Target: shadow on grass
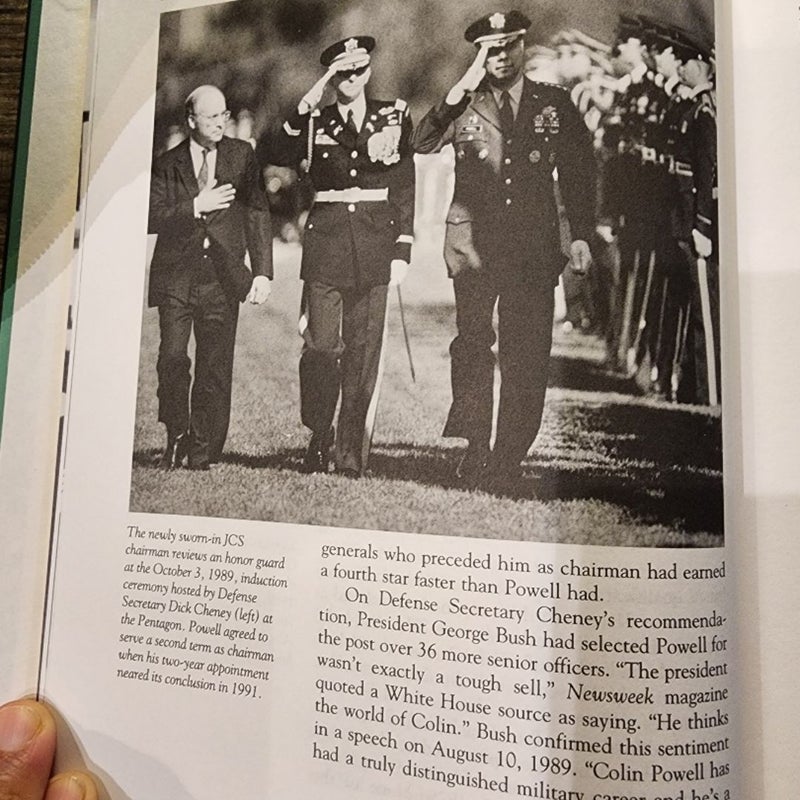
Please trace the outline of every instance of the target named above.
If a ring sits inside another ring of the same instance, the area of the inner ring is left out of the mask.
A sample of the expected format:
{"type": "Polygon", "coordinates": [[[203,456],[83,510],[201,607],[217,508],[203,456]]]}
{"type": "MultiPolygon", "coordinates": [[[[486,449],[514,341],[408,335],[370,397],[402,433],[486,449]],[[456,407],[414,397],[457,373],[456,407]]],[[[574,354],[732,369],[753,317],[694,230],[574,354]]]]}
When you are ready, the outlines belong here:
{"type": "MultiPolygon", "coordinates": [[[[305,449],[297,448],[287,448],[271,453],[257,454],[228,451],[224,452],[219,463],[223,465],[230,465],[248,469],[268,469],[301,471],[305,449]]],[[[163,450],[154,448],[150,448],[134,451],[132,462],[134,467],[156,468],[163,450]]]]}
{"type": "MultiPolygon", "coordinates": [[[[679,468],[656,470],[641,466],[632,466],[625,475],[612,468],[602,469],[590,466],[539,460],[534,457],[525,463],[522,478],[510,486],[492,489],[492,493],[515,500],[537,500],[542,502],[584,500],[597,500],[626,508],[632,517],[645,524],[662,525],[687,532],[721,534],[723,530],[723,493],[720,475],[688,472],[679,468]]],[[[421,448],[415,445],[393,444],[378,447],[370,457],[370,470],[373,476],[390,480],[404,480],[449,489],[462,489],[454,474],[457,458],[453,451],[440,448],[421,448]]]]}
{"type": "MultiPolygon", "coordinates": [[[[600,500],[625,508],[634,517],[648,524],[659,524],[691,532],[723,533],[722,439],[719,418],[678,408],[617,404],[581,407],[580,416],[563,426],[554,445],[548,452],[536,452],[525,462],[521,481],[495,492],[517,500],[536,499],[540,501],[600,500]],[[577,430],[563,429],[572,424],[577,430]]],[[[370,468],[375,476],[396,480],[410,480],[446,488],[459,488],[453,474],[458,452],[438,447],[423,448],[413,444],[397,443],[377,446],[371,457],[370,468]]]]}
{"type": "Polygon", "coordinates": [[[592,392],[616,393],[620,394],[637,395],[643,394],[634,379],[606,370],[602,365],[576,358],[566,356],[552,355],[550,361],[548,380],[548,386],[592,392]]]}
{"type": "MultiPolygon", "coordinates": [[[[720,419],[679,409],[618,405],[602,405],[581,409],[580,428],[592,433],[582,447],[571,447],[577,434],[564,430],[565,442],[557,442],[549,453],[535,453],[525,461],[522,478],[513,485],[494,489],[493,493],[506,498],[547,502],[597,499],[626,509],[632,518],[646,524],[661,525],[691,533],[723,533],[723,493],[721,473],[721,438],[720,419]]],[[[398,442],[374,445],[368,468],[373,478],[395,481],[403,481],[450,490],[464,490],[453,473],[459,454],[458,448],[398,442]]],[[[286,448],[271,453],[257,454],[230,452],[223,454],[222,464],[250,470],[302,471],[303,448],[286,448]]],[[[134,467],[154,467],[161,451],[150,449],[134,453],[134,467]]]]}

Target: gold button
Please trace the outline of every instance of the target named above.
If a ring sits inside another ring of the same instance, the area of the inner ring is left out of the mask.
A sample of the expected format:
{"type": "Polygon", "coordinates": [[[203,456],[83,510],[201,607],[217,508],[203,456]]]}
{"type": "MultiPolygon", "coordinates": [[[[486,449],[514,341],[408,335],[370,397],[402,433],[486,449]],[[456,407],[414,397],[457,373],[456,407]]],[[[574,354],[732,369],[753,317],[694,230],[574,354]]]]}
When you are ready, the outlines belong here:
{"type": "Polygon", "coordinates": [[[357,170],[355,169],[351,169],[349,174],[350,174],[351,177],[355,177],[357,174],[357,170]]]}
{"type": "Polygon", "coordinates": [[[506,165],[511,164],[511,158],[506,157],[504,160],[504,162],[506,165]]]}
{"type": "Polygon", "coordinates": [[[348,211],[351,212],[351,213],[355,211],[355,204],[352,204],[352,203],[348,205],[348,211]]]}
{"type": "Polygon", "coordinates": [[[512,201],[511,198],[506,198],[506,205],[511,205],[512,201]]]}
{"type": "Polygon", "coordinates": [[[357,158],[358,154],[358,151],[354,150],[351,153],[351,158],[353,159],[357,158]]]}
{"type": "Polygon", "coordinates": [[[507,185],[511,184],[511,179],[510,177],[505,179],[505,184],[507,185]]]}

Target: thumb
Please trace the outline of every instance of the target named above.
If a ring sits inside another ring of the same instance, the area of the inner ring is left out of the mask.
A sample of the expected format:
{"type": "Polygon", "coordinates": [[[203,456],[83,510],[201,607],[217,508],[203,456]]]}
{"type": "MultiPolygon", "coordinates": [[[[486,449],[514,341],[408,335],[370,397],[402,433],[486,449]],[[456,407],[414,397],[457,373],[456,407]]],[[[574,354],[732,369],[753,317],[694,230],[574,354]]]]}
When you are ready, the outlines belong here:
{"type": "Polygon", "coordinates": [[[56,743],[56,731],[54,719],[44,706],[31,700],[12,702],[0,708],[0,800],[42,800],[50,775],[56,743]]]}

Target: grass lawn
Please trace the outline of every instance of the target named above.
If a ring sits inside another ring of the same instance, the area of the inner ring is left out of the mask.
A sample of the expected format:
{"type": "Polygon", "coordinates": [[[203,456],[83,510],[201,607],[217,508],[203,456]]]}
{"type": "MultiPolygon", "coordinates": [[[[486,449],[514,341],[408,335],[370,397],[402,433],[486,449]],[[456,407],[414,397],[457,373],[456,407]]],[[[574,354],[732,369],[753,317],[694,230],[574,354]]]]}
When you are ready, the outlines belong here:
{"type": "Polygon", "coordinates": [[[299,299],[299,247],[276,244],[276,278],[272,297],[264,307],[242,306],[237,342],[232,420],[224,460],[205,474],[182,470],[166,473],[153,466],[164,443],[164,429],[157,421],[155,364],[158,341],[157,313],[152,308],[145,311],[131,493],[132,511],[276,521],[504,539],[638,546],[714,546],[722,543],[722,495],[720,419],[706,410],[675,406],[639,396],[634,386],[602,372],[603,345],[596,338],[557,330],[543,428],[526,464],[523,485],[514,497],[500,497],[456,487],[452,474],[459,442],[440,438],[450,398],[448,345],[455,329],[450,287],[434,248],[420,252],[402,291],[418,380],[412,384],[395,295],[391,290],[385,373],[368,477],[357,481],[333,475],[303,475],[299,470],[308,434],[299,421],[297,365],[301,341],[296,328],[299,299]]]}

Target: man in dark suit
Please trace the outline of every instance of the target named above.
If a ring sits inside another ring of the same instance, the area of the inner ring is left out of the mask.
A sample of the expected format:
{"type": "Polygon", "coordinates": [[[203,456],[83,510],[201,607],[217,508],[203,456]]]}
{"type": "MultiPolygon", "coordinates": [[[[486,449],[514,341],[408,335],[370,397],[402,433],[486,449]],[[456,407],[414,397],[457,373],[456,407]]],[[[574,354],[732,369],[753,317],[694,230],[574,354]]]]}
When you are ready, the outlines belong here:
{"type": "Polygon", "coordinates": [[[401,281],[408,267],[413,236],[414,192],[414,165],[410,142],[412,123],[404,100],[381,101],[366,98],[365,87],[371,75],[370,54],[376,43],[372,37],[358,36],[334,43],[319,58],[328,71],[300,102],[272,144],[269,158],[273,163],[294,166],[308,173],[316,195],[305,226],[301,274],[304,283],[301,328],[304,344],[300,362],[301,419],[312,432],[303,467],[308,472],[326,472],[334,436],[333,419],[340,392],[341,398],[335,454],[335,471],[357,478],[364,471],[369,435],[364,429],[377,384],[386,310],[387,284],[401,281]],[[328,82],[335,88],[336,102],[318,109],[328,82]]]}
{"type": "Polygon", "coordinates": [[[250,144],[223,136],[229,115],[224,95],[214,85],[196,88],[186,100],[186,116],[190,137],[155,160],[151,176],[149,231],[158,235],[150,270],[149,305],[158,307],[161,337],[157,364],[159,419],[167,428],[167,445],[159,464],[166,469],[180,467],[187,458],[189,468],[204,470],[220,458],[227,434],[230,412],[233,356],[239,303],[246,299],[259,304],[269,296],[272,276],[272,249],[269,211],[263,182],[250,144]],[[192,384],[188,343],[193,331],[196,345],[194,379],[192,384]]]}
{"type": "Polygon", "coordinates": [[[469,440],[456,474],[468,485],[484,482],[502,487],[512,485],[521,473],[521,463],[539,431],[546,388],[554,309],[553,291],[566,258],[562,253],[555,181],[572,227],[571,264],[579,272],[585,271],[591,258],[587,242],[594,227],[595,166],[589,133],[565,89],[531,81],[523,76],[524,35],[530,23],[519,11],[489,14],[469,26],[464,37],[479,48],[475,61],[443,101],[424,116],[411,141],[417,153],[432,153],[451,143],[456,155],[454,196],[446,221],[445,258],[455,291],[457,335],[451,346],[453,400],[443,435],[469,440]],[[502,378],[494,450],[490,453],[493,414],[494,346],[493,310],[497,302],[499,321],[499,364],[502,378]]]}

